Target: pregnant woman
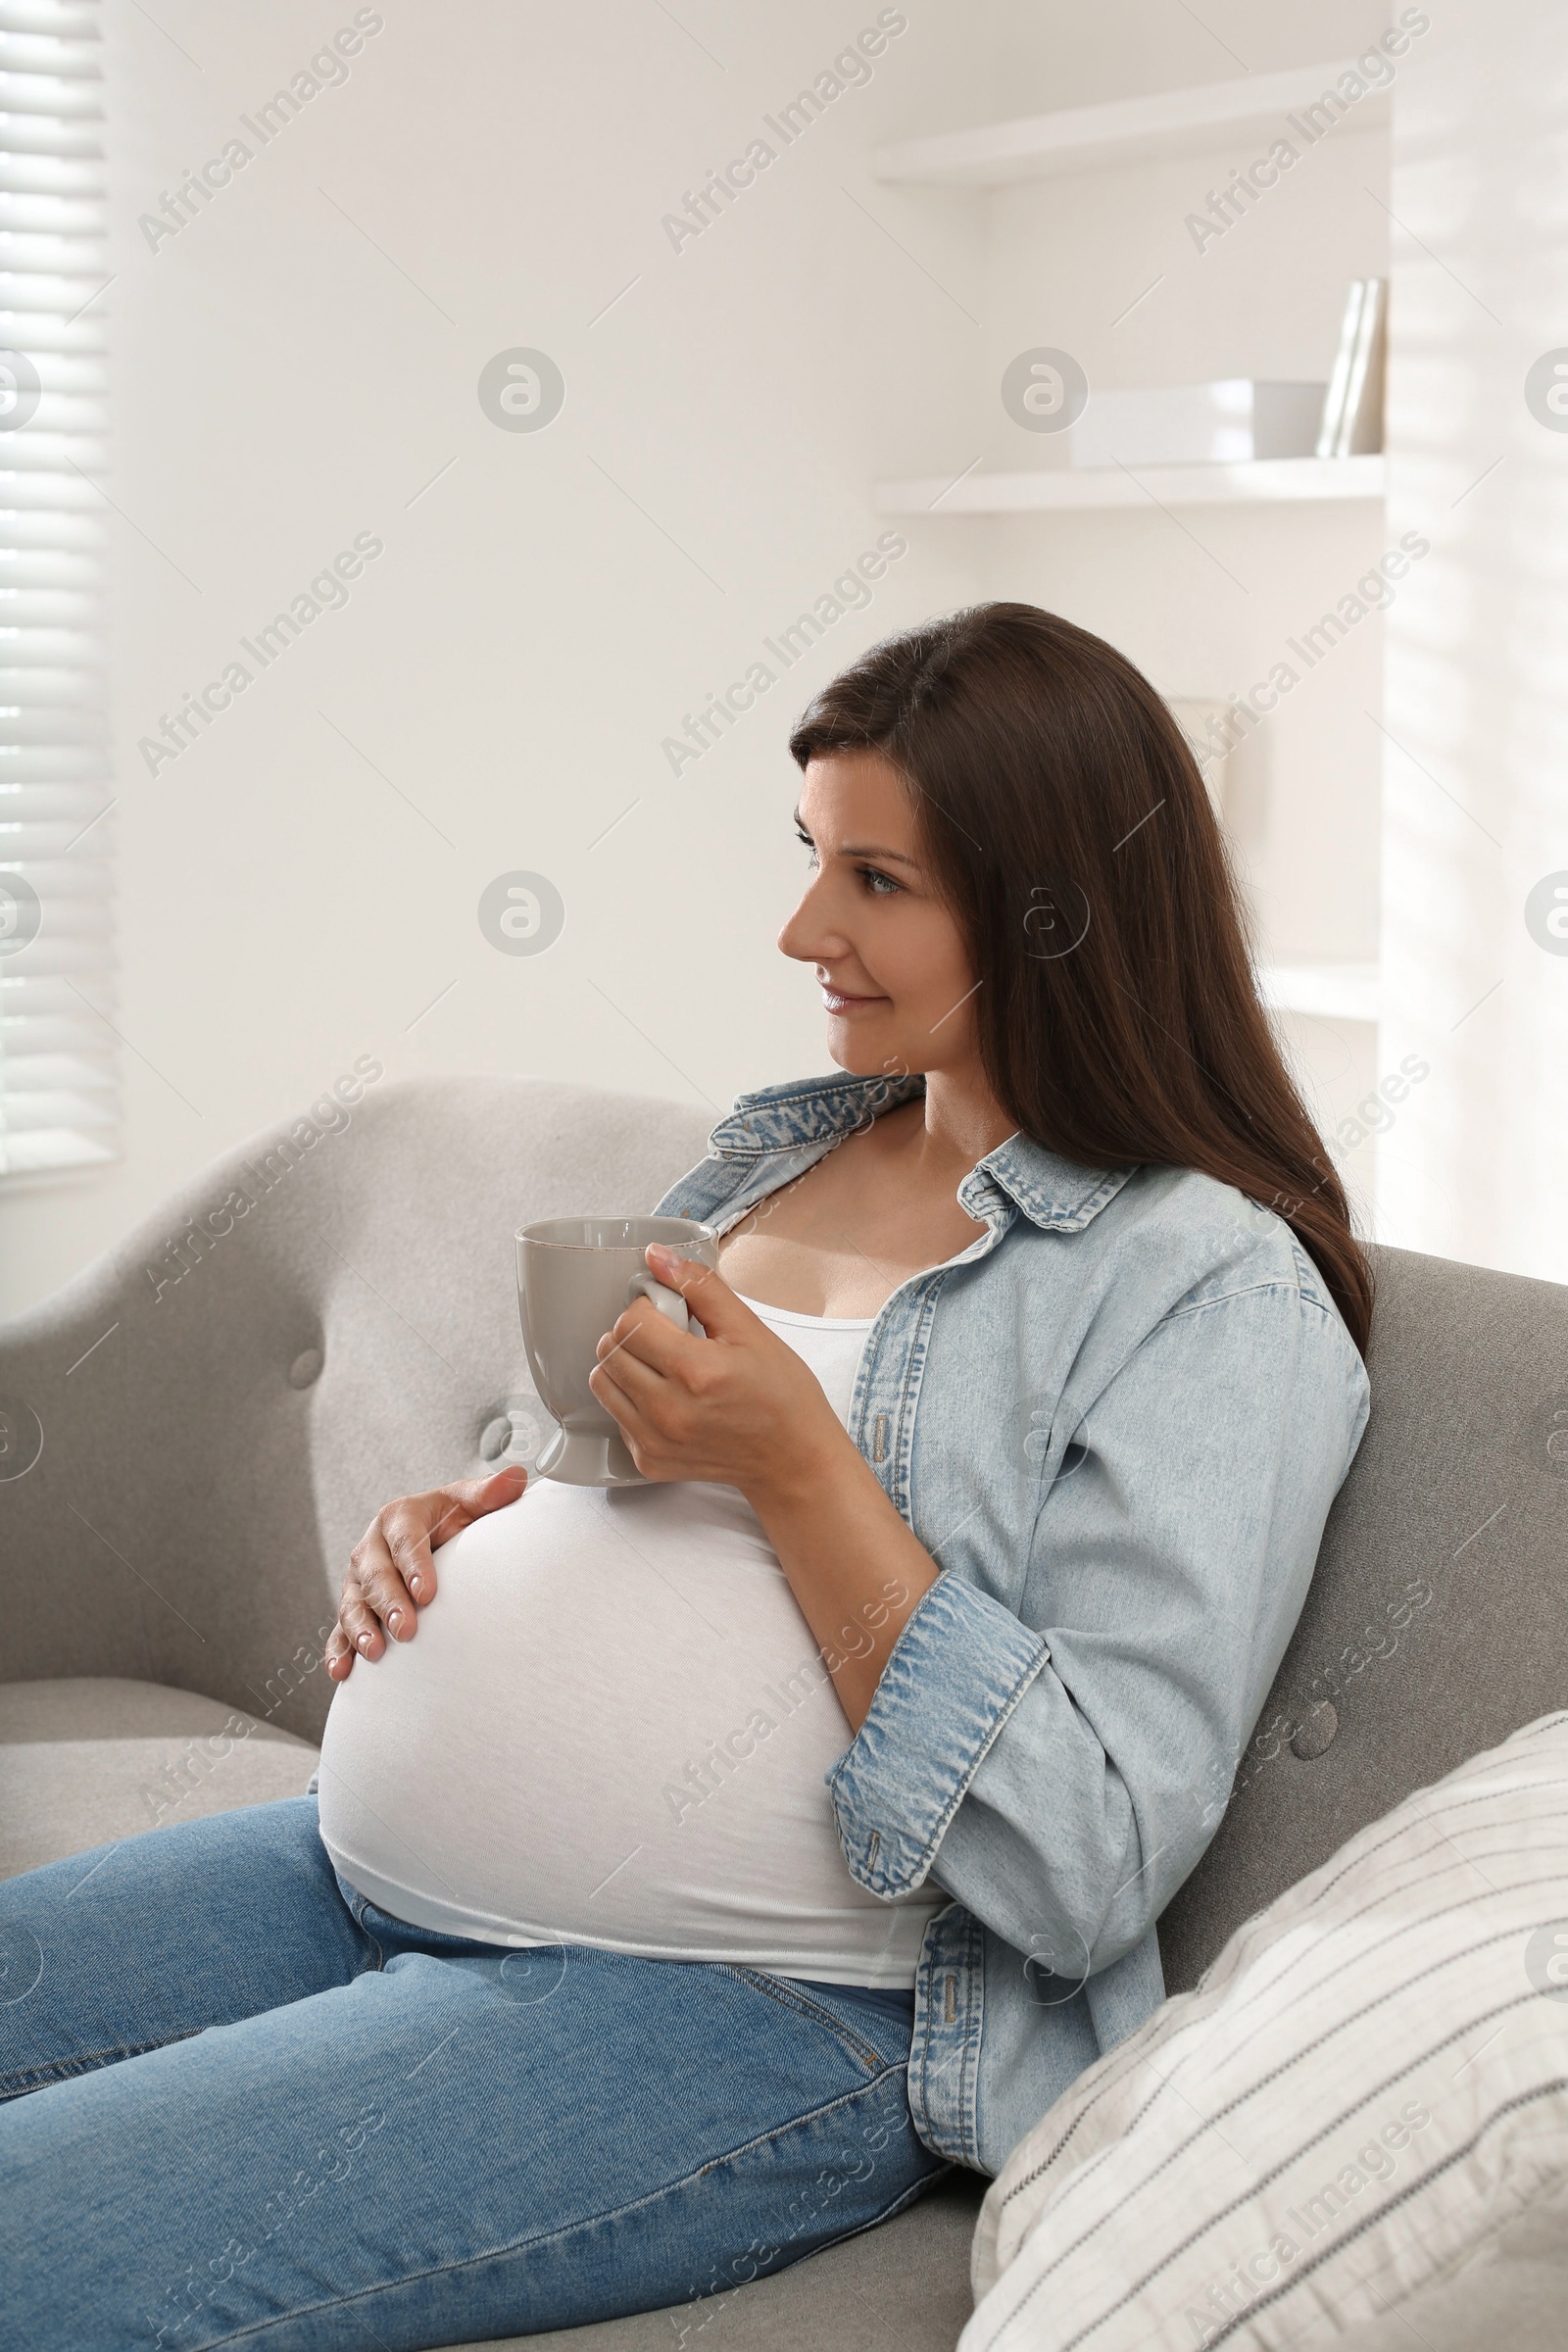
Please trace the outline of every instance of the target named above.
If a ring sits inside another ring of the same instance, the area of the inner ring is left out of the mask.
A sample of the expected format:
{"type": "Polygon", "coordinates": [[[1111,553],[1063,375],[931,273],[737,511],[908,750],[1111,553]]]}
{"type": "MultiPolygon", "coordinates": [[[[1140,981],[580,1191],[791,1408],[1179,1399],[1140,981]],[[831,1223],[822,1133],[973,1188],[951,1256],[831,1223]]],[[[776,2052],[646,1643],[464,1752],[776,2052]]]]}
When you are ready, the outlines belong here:
{"type": "Polygon", "coordinates": [[[1258,1006],[1235,890],[1201,778],[1165,706],[1108,645],[1030,606],[988,605],[877,645],[816,698],[792,736],[808,879],[778,944],[818,978],[837,1075],[749,1095],[660,1206],[719,1236],[716,1273],[649,1250],[701,1328],[681,1332],[640,1298],[602,1339],[593,1382],[649,1484],[601,1492],[505,1474],[388,1504],[356,1549],[330,1649],[335,1691],[316,1795],[166,1828],[0,1886],[0,1926],[42,1955],[35,1982],[0,2001],[0,2340],[40,2352],[106,2346],[427,2347],[541,2330],[721,2292],[894,2214],[954,2163],[991,2174],[1067,2083],[1163,1997],[1154,1922],[1207,1845],[1306,1591],[1326,1515],[1365,1427],[1371,1281],[1336,1176],[1258,1006]]]}

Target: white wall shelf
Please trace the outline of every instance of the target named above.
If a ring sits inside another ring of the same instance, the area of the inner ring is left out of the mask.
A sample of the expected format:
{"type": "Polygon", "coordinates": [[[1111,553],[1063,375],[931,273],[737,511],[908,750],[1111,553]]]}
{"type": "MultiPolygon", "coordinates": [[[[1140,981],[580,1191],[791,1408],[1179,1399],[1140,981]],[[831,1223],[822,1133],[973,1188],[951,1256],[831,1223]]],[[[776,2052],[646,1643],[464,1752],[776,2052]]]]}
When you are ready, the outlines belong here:
{"type": "MultiPolygon", "coordinates": [[[[1053,341],[1052,320],[1085,317],[1085,246],[1120,256],[1114,281],[1137,289],[1127,265],[1129,206],[1168,225],[1180,173],[1154,172],[1135,179],[1131,197],[1102,207],[1073,176],[1187,156],[1204,185],[1286,138],[1301,156],[1339,116],[1342,135],[1375,134],[1334,167],[1346,188],[1319,172],[1317,238],[1309,243],[1282,207],[1270,215],[1282,268],[1268,281],[1239,270],[1234,289],[1203,287],[1216,374],[1245,368],[1259,285],[1309,287],[1325,323],[1348,278],[1372,267],[1376,231],[1350,225],[1363,179],[1378,184],[1379,160],[1365,151],[1390,129],[1388,83],[1346,104],[1337,87],[1353,63],[1346,58],[898,141],[872,155],[878,181],[1001,192],[969,224],[983,238],[1011,331],[997,338],[998,350],[1053,341]],[[1050,259],[1064,238],[1068,257],[1058,270],[1050,259]],[[1310,113],[1328,95],[1337,105],[1310,113]]],[[[1287,506],[1335,507],[1324,546],[1362,546],[1378,528],[1388,470],[1381,454],[1323,461],[1312,457],[1217,464],[1068,466],[1069,443],[991,442],[985,416],[1000,431],[994,397],[945,472],[878,481],[873,496],[880,514],[906,518],[1153,513],[1250,506],[1280,555],[1296,549],[1299,525],[1280,532],[1273,519],[1287,506]]],[[[1337,790],[1320,808],[1334,708],[1352,692],[1351,670],[1342,667],[1325,706],[1280,724],[1262,764],[1243,779],[1252,811],[1278,802],[1279,840],[1260,844],[1256,888],[1300,961],[1259,963],[1255,976],[1260,1001],[1277,1019],[1300,1021],[1290,1051],[1315,1072],[1327,1102],[1372,1083],[1381,1008],[1379,965],[1344,954],[1373,946],[1373,932],[1346,937],[1339,957],[1306,960],[1316,937],[1313,842],[1299,881],[1280,843],[1302,843],[1308,795],[1313,822],[1349,828],[1338,848],[1358,894],[1368,887],[1362,803],[1337,790]]],[[[1089,528],[983,536],[972,553],[990,593],[1015,593],[1019,564],[1038,560],[1045,600],[1078,618],[1077,582],[1091,611],[1102,612],[1126,534],[1089,528]]],[[[1151,631],[1163,675],[1197,681],[1228,673],[1223,631],[1206,612],[1193,626],[1161,619],[1151,631]]],[[[1149,376],[1148,359],[1113,372],[1115,343],[1091,334],[1080,356],[1091,377],[1108,385],[1149,376]]],[[[1211,341],[1192,332],[1166,369],[1180,382],[1203,380],[1211,341]]],[[[1326,323],[1278,371],[1305,379],[1327,372],[1326,323]]],[[[1115,88],[1114,36],[1105,33],[1106,87],[1115,88]]],[[[1213,761],[1204,773],[1216,799],[1226,790],[1213,761]]],[[[1308,556],[1324,537],[1308,527],[1308,556]]]]}
{"type": "Polygon", "coordinates": [[[1295,965],[1260,966],[1257,977],[1262,1001],[1270,1009],[1310,1016],[1376,1023],[1379,1018],[1380,973],[1376,962],[1340,961],[1295,965]]]}
{"type": "Polygon", "coordinates": [[[1296,458],[1205,465],[1080,469],[1065,467],[1015,472],[977,472],[958,477],[909,477],[877,483],[875,496],[879,514],[905,515],[1114,510],[1151,506],[1185,507],[1334,500],[1375,500],[1385,495],[1385,460],[1377,455],[1338,459],[1296,458]]]}
{"type": "MultiPolygon", "coordinates": [[[[873,172],[878,180],[992,185],[1214,147],[1233,137],[1290,136],[1283,117],[1316,103],[1354,63],[1349,59],[1328,63],[989,124],[890,144],[873,153],[873,172]]],[[[1386,85],[1357,101],[1353,119],[1357,127],[1383,125],[1387,113],[1386,85]]]]}

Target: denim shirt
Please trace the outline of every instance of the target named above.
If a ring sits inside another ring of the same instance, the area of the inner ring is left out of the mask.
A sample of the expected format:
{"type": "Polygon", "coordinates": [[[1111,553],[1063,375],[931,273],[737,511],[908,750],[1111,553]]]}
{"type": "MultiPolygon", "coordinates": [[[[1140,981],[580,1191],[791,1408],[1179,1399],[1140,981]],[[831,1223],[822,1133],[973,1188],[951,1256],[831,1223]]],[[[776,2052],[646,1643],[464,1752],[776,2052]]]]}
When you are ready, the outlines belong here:
{"type": "MultiPolygon", "coordinates": [[[[859,1886],[890,1901],[932,1882],[953,1899],[929,1921],[918,1965],[908,2092],[915,2129],[929,2150],[991,2175],[1079,2072],[1140,2025],[1164,1997],[1155,1922],[1214,1836],[1239,1761],[1304,1601],[1328,1510],[1358,1446],[1370,1407],[1366,1371],[1319,1272],[1282,1220],[1207,1175],[1158,1164],[1103,1171],[1073,1164],[1015,1134],[966,1174],[956,1197],[984,1232],[955,1257],[898,1286],[868,1332],[850,1408],[849,1435],[940,1571],[900,1633],[861,1727],[827,1777],[846,1864],[859,1886]]],[[[724,1232],[867,1120],[923,1091],[923,1083],[837,1075],[744,1095],[711,1135],[709,1154],[658,1205],[724,1232]]]]}

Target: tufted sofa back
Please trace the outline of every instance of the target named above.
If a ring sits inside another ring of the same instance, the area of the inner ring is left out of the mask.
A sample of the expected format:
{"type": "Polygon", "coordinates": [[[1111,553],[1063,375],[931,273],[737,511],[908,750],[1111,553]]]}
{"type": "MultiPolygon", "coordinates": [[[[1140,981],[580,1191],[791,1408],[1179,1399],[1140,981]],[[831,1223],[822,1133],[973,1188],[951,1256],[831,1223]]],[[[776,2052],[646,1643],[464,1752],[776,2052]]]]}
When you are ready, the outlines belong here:
{"type": "Polygon", "coordinates": [[[1386,1248],[1373,1250],[1379,1292],[1367,1360],[1373,1407],[1362,1445],[1331,1511],[1306,1605],[1246,1755],[1219,1834],[1159,1923],[1168,1990],[1190,1986],[1240,1922],[1331,1856],[1347,1838],[1410,1793],[1528,1722],[1568,1702],[1568,1288],[1386,1248]]]}
{"type": "Polygon", "coordinates": [[[212,1694],[311,1740],[319,1738],[331,1690],[315,1664],[352,1544],[384,1499],[512,1459],[530,1460],[550,1426],[531,1391],[515,1305],[513,1237],[518,1224],[586,1207],[625,1214],[645,1208],[706,1151],[707,1112],[662,1102],[495,1077],[370,1083],[353,1103],[332,1099],[220,1160],[47,1304],[0,1333],[0,1387],[23,1433],[39,1424],[44,1447],[35,1469],[0,1485],[0,1681],[67,1674],[139,1677],[212,1694]]]}
{"type": "MultiPolygon", "coordinates": [[[[508,1458],[531,1461],[548,1429],[526,1372],[514,1303],[512,1236],[521,1222],[588,1207],[620,1214],[648,1207],[704,1152],[709,1116],[685,1106],[514,1080],[466,1077],[368,1086],[360,1099],[269,1133],[219,1163],[44,1307],[0,1332],[0,1681],[82,1675],[131,1676],[207,1693],[314,1740],[330,1696],[317,1661],[348,1550],[381,1500],[508,1458]]],[[[1412,1788],[1568,1698],[1568,1290],[1405,1252],[1379,1250],[1370,1426],[1329,1523],[1312,1591],[1213,1845],[1160,1923],[1169,1985],[1191,1984],[1239,1922],[1412,1788]]]]}

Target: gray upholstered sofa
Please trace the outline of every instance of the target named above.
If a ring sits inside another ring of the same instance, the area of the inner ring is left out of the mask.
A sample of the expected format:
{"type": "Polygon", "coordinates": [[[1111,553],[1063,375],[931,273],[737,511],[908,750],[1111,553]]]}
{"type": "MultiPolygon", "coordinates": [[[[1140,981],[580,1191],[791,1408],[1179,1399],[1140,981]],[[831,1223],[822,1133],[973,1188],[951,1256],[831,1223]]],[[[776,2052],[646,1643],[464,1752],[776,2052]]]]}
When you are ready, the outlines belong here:
{"type": "MultiPolygon", "coordinates": [[[[171,1820],[303,1791],[331,1691],[318,1660],[346,1553],[377,1504],[392,1494],[537,1452],[549,1426],[529,1385],[513,1298],[512,1232],[522,1221],[574,1208],[644,1208],[703,1151],[709,1116],[692,1108],[518,1081],[470,1078],[370,1087],[359,1102],[284,1126],[220,1162],[44,1307],[0,1331],[0,1876],[171,1820]]],[[[1160,1926],[1170,1988],[1191,1984],[1236,1925],[1409,1790],[1565,1700],[1568,1506],[1568,1289],[1385,1249],[1371,1359],[1374,1413],[1360,1452],[1331,1516],[1313,1591],[1214,1843],[1160,1926]]],[[[757,2346],[948,2352],[968,2314],[967,2242],[984,2181],[956,2174],[895,2222],[687,2315],[673,2341],[701,2332],[714,2352],[757,2346]]],[[[624,2352],[672,2342],[667,2312],[536,2340],[624,2352]]],[[[1482,2340],[1453,2297],[1407,2317],[1442,2351],[1482,2340]]]]}

